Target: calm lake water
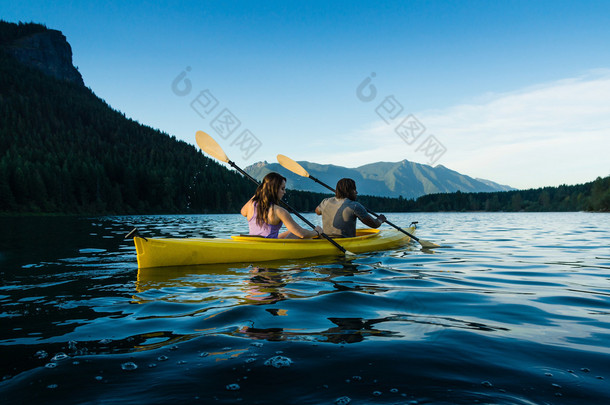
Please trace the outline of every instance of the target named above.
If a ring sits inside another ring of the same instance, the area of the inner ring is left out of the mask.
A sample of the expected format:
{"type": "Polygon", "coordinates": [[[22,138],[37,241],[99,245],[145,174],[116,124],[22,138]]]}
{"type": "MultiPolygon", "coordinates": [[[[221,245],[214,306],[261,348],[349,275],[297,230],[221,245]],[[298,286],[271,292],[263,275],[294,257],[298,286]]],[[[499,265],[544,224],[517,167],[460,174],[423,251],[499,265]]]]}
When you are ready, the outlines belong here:
{"type": "Polygon", "coordinates": [[[0,397],[3,403],[112,404],[223,403],[365,404],[369,403],[454,404],[610,404],[610,214],[583,213],[420,213],[387,215],[393,223],[406,227],[412,221],[419,221],[418,237],[443,245],[433,251],[422,251],[416,242],[398,250],[361,255],[353,259],[325,258],[314,260],[138,270],[134,245],[122,237],[136,225],[144,236],[185,237],[223,237],[247,231],[240,215],[99,217],[95,218],[1,218],[0,251],[0,344],[1,368],[0,397]]]}

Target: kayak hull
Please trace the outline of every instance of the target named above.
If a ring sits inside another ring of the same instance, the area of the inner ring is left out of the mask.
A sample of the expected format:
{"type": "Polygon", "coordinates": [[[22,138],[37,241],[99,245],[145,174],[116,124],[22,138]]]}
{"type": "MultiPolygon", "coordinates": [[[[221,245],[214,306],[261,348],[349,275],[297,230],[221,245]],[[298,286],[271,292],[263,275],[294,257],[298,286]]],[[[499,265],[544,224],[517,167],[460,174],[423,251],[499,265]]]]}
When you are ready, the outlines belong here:
{"type": "MultiPolygon", "coordinates": [[[[247,236],[234,236],[229,239],[203,238],[144,238],[136,236],[134,240],[139,268],[143,268],[222,263],[262,262],[276,260],[299,259],[322,256],[343,255],[341,251],[325,239],[270,239],[247,236]]],[[[336,241],[348,251],[354,253],[363,253],[400,247],[410,242],[411,238],[407,235],[397,230],[359,229],[355,238],[337,238],[336,241]]],[[[411,227],[406,230],[411,234],[415,233],[415,228],[411,227]]]]}

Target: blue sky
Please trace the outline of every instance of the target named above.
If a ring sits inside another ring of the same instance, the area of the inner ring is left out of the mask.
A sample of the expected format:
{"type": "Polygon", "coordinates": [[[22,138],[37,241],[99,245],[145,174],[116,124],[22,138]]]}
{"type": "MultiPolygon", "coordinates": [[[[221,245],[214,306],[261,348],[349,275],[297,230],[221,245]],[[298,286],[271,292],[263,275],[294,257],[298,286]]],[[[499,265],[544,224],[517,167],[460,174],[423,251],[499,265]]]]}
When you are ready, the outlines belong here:
{"type": "Polygon", "coordinates": [[[25,1],[1,3],[0,18],[13,22],[38,22],[64,33],[72,47],[74,64],[79,68],[86,85],[112,106],[134,119],[194,144],[196,130],[204,130],[217,139],[229,157],[242,167],[263,160],[274,162],[278,153],[300,160],[354,167],[375,162],[408,160],[431,165],[441,164],[464,174],[522,188],[582,183],[610,173],[608,154],[610,144],[610,1],[300,1],[233,1],[131,2],[115,1],[25,1]]]}

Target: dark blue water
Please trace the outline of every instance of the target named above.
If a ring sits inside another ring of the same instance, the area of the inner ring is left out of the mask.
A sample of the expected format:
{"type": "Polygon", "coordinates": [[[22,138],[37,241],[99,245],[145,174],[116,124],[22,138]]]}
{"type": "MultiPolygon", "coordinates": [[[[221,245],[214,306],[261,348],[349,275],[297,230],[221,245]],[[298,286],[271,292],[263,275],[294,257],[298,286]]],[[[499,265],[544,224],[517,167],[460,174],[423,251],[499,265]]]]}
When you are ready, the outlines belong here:
{"type": "Polygon", "coordinates": [[[1,370],[0,397],[4,403],[110,404],[227,403],[364,404],[368,403],[455,404],[610,404],[610,214],[563,213],[476,213],[472,214],[388,214],[390,221],[406,227],[413,220],[419,221],[418,237],[444,245],[433,251],[422,251],[416,243],[397,250],[361,255],[354,259],[326,258],[314,260],[138,270],[133,243],[121,239],[134,225],[149,236],[224,237],[246,231],[242,216],[233,215],[75,218],[1,218],[0,255],[0,344],[1,370]]]}

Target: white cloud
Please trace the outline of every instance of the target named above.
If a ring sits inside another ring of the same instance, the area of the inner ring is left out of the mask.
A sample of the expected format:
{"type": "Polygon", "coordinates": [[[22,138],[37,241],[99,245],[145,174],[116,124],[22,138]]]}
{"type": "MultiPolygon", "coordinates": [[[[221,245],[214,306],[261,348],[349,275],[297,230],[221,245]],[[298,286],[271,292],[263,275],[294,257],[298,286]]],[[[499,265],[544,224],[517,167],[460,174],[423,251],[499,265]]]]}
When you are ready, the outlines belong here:
{"type": "Polygon", "coordinates": [[[459,105],[443,110],[418,112],[414,114],[428,129],[413,145],[407,145],[394,131],[395,126],[379,121],[360,131],[340,137],[345,145],[355,145],[339,155],[334,147],[333,153],[319,154],[316,161],[333,163],[351,167],[378,161],[397,161],[405,159],[427,164],[429,159],[420,151],[416,152],[417,145],[432,133],[448,151],[436,162],[473,177],[481,177],[520,188],[524,188],[582,183],[610,174],[610,165],[607,156],[610,149],[610,70],[595,70],[582,76],[539,85],[509,93],[486,96],[483,102],[459,105]]]}

